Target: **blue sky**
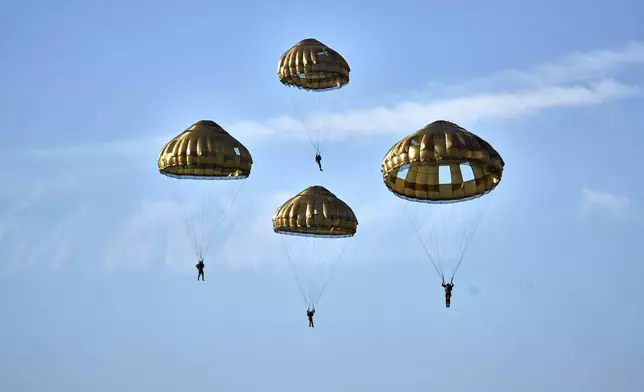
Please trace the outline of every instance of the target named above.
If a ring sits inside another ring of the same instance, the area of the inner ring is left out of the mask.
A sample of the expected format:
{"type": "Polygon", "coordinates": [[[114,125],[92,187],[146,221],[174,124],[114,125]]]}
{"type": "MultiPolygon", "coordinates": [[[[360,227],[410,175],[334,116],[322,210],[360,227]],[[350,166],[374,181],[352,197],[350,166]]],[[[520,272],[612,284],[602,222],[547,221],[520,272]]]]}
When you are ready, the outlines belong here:
{"type": "Polygon", "coordinates": [[[197,389],[224,391],[478,391],[575,391],[644,390],[640,361],[644,348],[644,296],[641,291],[644,187],[640,180],[644,70],[643,5],[633,0],[592,4],[579,1],[489,1],[484,4],[401,0],[390,4],[327,2],[322,6],[297,2],[115,1],[102,3],[74,1],[5,3],[0,14],[0,119],[3,186],[0,191],[0,391],[178,391],[197,389]],[[382,186],[379,163],[392,143],[438,118],[456,122],[489,141],[503,156],[507,167],[457,276],[452,308],[444,309],[441,289],[399,201],[382,186]],[[194,259],[180,221],[181,201],[156,168],[156,155],[166,141],[199,119],[214,119],[249,148],[256,164],[227,220],[226,233],[213,251],[205,285],[195,283],[194,259]],[[361,224],[319,305],[315,329],[307,328],[303,305],[269,218],[285,199],[313,184],[324,185],[352,206],[361,224]],[[308,140],[298,128],[293,103],[275,75],[278,56],[302,38],[315,37],[342,53],[352,67],[351,79],[327,125],[323,174],[316,170],[308,140]]]}

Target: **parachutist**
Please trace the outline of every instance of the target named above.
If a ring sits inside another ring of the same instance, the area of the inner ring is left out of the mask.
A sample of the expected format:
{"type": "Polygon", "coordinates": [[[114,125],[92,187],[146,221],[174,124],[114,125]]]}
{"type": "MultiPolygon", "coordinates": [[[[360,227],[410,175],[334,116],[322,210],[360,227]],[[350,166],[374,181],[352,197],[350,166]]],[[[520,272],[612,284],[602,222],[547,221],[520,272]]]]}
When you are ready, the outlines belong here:
{"type": "Polygon", "coordinates": [[[309,322],[309,327],[314,327],[313,317],[315,313],[315,309],[314,307],[312,308],[307,309],[307,315],[309,322]]]}
{"type": "Polygon", "coordinates": [[[322,167],[321,166],[321,162],[322,158],[320,154],[318,153],[316,153],[315,160],[319,167],[319,170],[322,171],[323,171],[322,167]]]}
{"type": "Polygon", "coordinates": [[[202,281],[205,281],[204,274],[204,269],[205,265],[202,259],[201,257],[199,261],[195,266],[198,270],[198,276],[197,281],[198,279],[198,282],[200,277],[202,281]]]}
{"type": "Polygon", "coordinates": [[[273,231],[282,236],[285,252],[294,273],[294,277],[307,310],[307,316],[311,316],[310,327],[314,327],[312,317],[314,313],[315,304],[319,301],[325,290],[327,282],[331,279],[336,263],[328,269],[323,267],[324,262],[335,263],[342,257],[342,250],[347,246],[349,239],[354,236],[357,230],[358,221],[352,209],[342,200],[322,186],[317,185],[308,187],[281,205],[274,214],[272,219],[273,231]],[[324,254],[310,251],[317,248],[321,249],[327,246],[339,250],[334,260],[324,258],[324,254]],[[304,280],[308,281],[308,290],[300,283],[304,280]]]}
{"type": "Polygon", "coordinates": [[[445,297],[446,307],[450,307],[450,303],[452,290],[454,286],[453,282],[451,280],[450,283],[445,283],[443,280],[442,284],[442,288],[443,286],[445,290],[445,297]]]}

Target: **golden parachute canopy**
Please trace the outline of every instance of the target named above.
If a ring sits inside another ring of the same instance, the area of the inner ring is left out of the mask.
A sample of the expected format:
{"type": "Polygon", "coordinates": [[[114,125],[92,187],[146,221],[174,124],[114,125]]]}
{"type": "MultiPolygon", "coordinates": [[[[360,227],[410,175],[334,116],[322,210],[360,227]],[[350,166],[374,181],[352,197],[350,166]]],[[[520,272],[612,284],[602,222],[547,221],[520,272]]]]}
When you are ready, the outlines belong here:
{"type": "Polygon", "coordinates": [[[250,174],[253,161],[248,149],[216,123],[209,120],[201,120],[192,125],[165,145],[160,151],[157,161],[160,173],[169,177],[211,180],[238,180],[247,178],[250,174]]]}
{"type": "Polygon", "coordinates": [[[280,58],[277,73],[282,84],[307,90],[316,90],[320,91],[340,88],[349,83],[350,68],[346,60],[337,52],[315,39],[306,39],[299,42],[283,54],[280,58]]]}
{"type": "Polygon", "coordinates": [[[332,238],[351,237],[356,233],[358,222],[353,210],[343,201],[322,186],[311,186],[287,201],[277,210],[272,219],[274,232],[281,234],[303,236],[326,237],[332,238]]]}
{"type": "Polygon", "coordinates": [[[381,167],[384,182],[388,189],[399,197],[413,201],[429,203],[450,203],[468,200],[482,196],[495,189],[501,180],[504,163],[497,151],[483,139],[455,124],[447,121],[436,121],[397,142],[385,155],[381,167]],[[451,178],[450,183],[439,183],[439,170],[440,166],[449,166],[451,178]],[[461,164],[470,165],[474,179],[464,181],[461,164]]]}

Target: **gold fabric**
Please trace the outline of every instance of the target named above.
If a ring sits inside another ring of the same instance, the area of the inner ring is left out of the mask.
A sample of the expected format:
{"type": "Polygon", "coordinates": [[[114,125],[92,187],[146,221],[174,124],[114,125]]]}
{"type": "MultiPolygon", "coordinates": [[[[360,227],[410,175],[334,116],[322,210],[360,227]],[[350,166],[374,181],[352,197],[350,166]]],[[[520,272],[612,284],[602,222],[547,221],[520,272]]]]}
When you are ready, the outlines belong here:
{"type": "Polygon", "coordinates": [[[304,39],[291,48],[280,57],[277,72],[280,80],[283,84],[309,90],[316,90],[320,91],[339,88],[349,83],[350,68],[345,59],[337,52],[315,39],[304,39]]]}
{"type": "Polygon", "coordinates": [[[157,161],[160,173],[167,176],[179,178],[207,179],[214,180],[235,180],[247,178],[250,174],[253,161],[247,148],[217,124],[209,120],[201,120],[191,126],[164,146],[159,153],[157,161]]]}
{"type": "Polygon", "coordinates": [[[305,236],[338,237],[351,237],[356,233],[358,222],[353,210],[343,201],[338,198],[332,193],[322,186],[311,186],[287,201],[277,210],[272,219],[273,223],[273,228],[276,233],[305,236]]]}
{"type": "Polygon", "coordinates": [[[504,163],[500,156],[491,145],[476,135],[453,123],[446,121],[436,121],[397,142],[387,153],[382,161],[381,170],[384,182],[388,189],[400,197],[414,201],[432,203],[446,203],[462,201],[482,196],[496,188],[501,180],[504,163]],[[439,166],[448,166],[451,174],[451,183],[439,183],[439,166]],[[461,170],[461,164],[470,165],[474,178],[464,182],[461,170]],[[406,174],[402,175],[402,170],[407,170],[406,174]]]}

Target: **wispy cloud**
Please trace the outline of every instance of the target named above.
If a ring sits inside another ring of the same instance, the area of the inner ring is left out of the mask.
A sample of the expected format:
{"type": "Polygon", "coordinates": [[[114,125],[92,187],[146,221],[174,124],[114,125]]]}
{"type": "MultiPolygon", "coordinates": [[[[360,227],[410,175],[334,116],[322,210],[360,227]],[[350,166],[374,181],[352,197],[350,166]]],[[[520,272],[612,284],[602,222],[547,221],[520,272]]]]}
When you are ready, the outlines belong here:
{"type": "MultiPolygon", "coordinates": [[[[326,132],[323,136],[333,141],[366,134],[407,133],[436,119],[448,119],[467,126],[480,121],[517,118],[534,114],[547,109],[595,105],[627,97],[640,92],[640,86],[622,83],[614,77],[628,66],[644,63],[644,44],[635,41],[615,50],[598,50],[582,53],[572,53],[556,61],[544,63],[527,70],[503,70],[488,77],[454,85],[452,89],[460,95],[446,94],[445,98],[403,100],[397,104],[360,110],[342,111],[329,114],[313,114],[301,119],[285,116],[278,116],[262,121],[244,121],[232,124],[222,124],[227,130],[243,139],[250,137],[263,138],[274,141],[284,138],[306,140],[306,124],[312,123],[319,124],[323,115],[326,132]]],[[[154,146],[154,151],[169,139],[170,135],[142,140],[111,141],[93,144],[35,149],[32,153],[39,156],[76,156],[90,153],[94,155],[134,154],[154,146]]]]}
{"type": "Polygon", "coordinates": [[[29,151],[32,156],[43,158],[74,157],[83,157],[88,156],[95,157],[121,155],[135,155],[139,154],[143,151],[151,151],[158,150],[169,140],[176,135],[166,135],[163,137],[155,137],[139,140],[121,140],[97,142],[90,142],[79,144],[62,146],[33,148],[29,151]]]}
{"type": "Polygon", "coordinates": [[[644,63],[644,44],[637,42],[631,42],[616,50],[596,50],[588,52],[576,52],[568,55],[556,62],[549,62],[539,65],[528,71],[509,70],[500,72],[495,76],[499,79],[512,80],[539,86],[575,82],[605,77],[619,72],[625,68],[634,65],[644,63]]]}
{"type": "Polygon", "coordinates": [[[596,50],[585,52],[574,52],[564,56],[555,61],[542,63],[524,70],[510,69],[505,69],[483,77],[462,81],[447,83],[440,81],[432,81],[426,86],[425,91],[411,91],[410,95],[421,101],[428,96],[427,91],[438,92],[448,95],[468,94],[474,92],[511,91],[567,85],[586,82],[594,80],[609,79],[635,65],[644,63],[644,44],[640,42],[631,42],[612,50],[596,50]]]}
{"type": "Polygon", "coordinates": [[[581,205],[584,212],[590,214],[597,214],[604,217],[617,218],[625,218],[631,206],[631,201],[628,197],[620,196],[606,192],[598,191],[586,188],[582,188],[581,193],[581,205]]]}

